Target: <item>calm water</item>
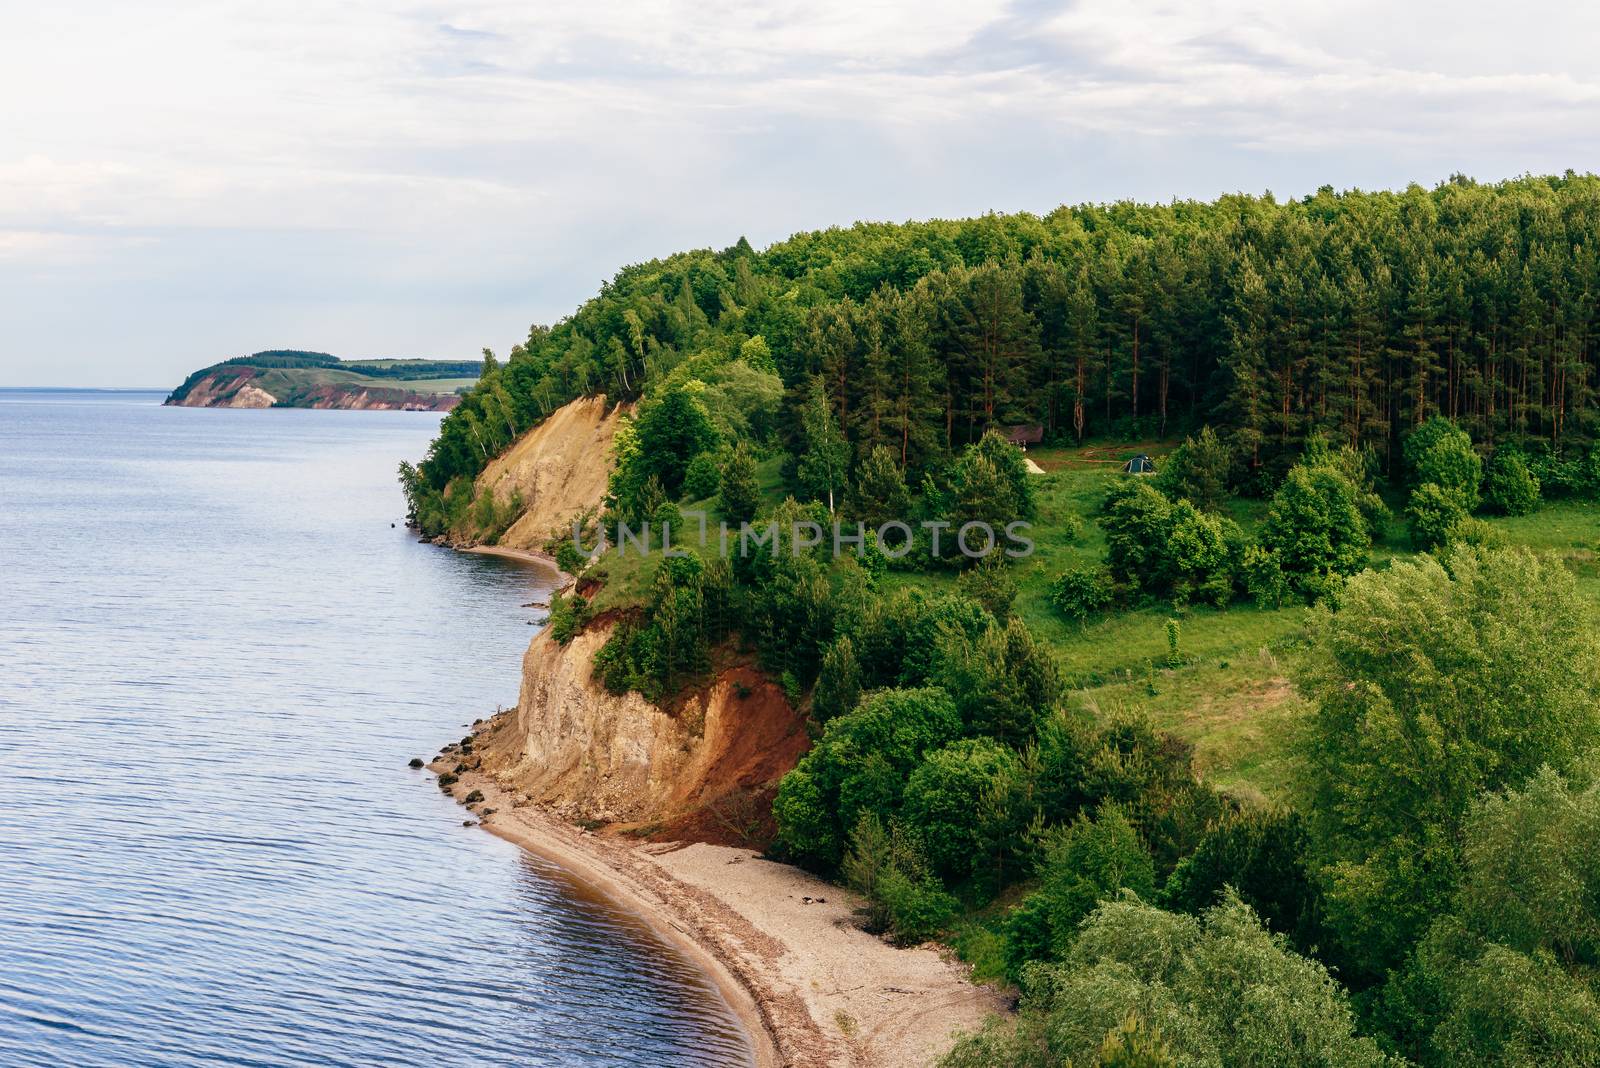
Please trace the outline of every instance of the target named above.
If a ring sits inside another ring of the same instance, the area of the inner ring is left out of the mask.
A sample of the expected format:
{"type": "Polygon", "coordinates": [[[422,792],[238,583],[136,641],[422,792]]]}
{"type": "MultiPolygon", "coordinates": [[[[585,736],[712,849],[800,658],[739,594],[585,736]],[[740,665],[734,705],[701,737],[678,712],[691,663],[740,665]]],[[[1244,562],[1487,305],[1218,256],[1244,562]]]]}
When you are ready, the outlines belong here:
{"type": "Polygon", "coordinates": [[[473,719],[513,702],[534,610],[519,607],[549,586],[538,568],[416,544],[402,527],[395,464],[420,456],[439,418],[428,414],[161,409],[159,395],[0,392],[0,933],[0,1063],[7,1066],[748,1064],[748,1044],[728,1008],[704,977],[639,922],[591,896],[556,870],[475,828],[406,760],[430,755],[473,719]]]}

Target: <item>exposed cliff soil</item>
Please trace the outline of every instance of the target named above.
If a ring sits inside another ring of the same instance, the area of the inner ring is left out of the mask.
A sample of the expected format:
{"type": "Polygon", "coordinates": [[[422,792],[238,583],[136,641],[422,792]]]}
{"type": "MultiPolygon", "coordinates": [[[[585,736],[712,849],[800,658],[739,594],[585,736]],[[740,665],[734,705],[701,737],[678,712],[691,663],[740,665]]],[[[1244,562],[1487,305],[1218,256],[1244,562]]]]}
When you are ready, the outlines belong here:
{"type": "Polygon", "coordinates": [[[698,828],[715,841],[760,844],[765,829],[762,800],[809,746],[804,719],[770,680],[748,666],[726,666],[706,684],[681,696],[669,711],[658,708],[636,693],[610,695],[593,677],[592,658],[611,633],[612,623],[600,621],[562,647],[544,631],[534,638],[524,658],[522,687],[517,707],[492,719],[480,734],[476,748],[484,769],[502,782],[571,819],[630,825],[653,831],[671,827],[684,831],[698,828]]]}
{"type": "Polygon", "coordinates": [[[604,496],[612,466],[612,441],[626,408],[621,405],[609,408],[604,395],[577,399],[560,408],[489,463],[477,479],[478,490],[492,492],[501,503],[520,493],[523,513],[498,540],[499,545],[521,549],[541,549],[551,535],[570,528],[573,518],[598,507],[604,496]]]}

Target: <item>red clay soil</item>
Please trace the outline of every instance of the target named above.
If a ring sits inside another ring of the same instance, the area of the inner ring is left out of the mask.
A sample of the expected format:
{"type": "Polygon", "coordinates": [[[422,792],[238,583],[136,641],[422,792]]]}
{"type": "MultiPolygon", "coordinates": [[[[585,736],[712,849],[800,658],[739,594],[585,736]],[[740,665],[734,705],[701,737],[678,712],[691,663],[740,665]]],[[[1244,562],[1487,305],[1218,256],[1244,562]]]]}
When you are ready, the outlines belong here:
{"type": "Polygon", "coordinates": [[[704,774],[671,801],[671,809],[679,813],[651,837],[763,849],[775,833],[770,807],[778,782],[811,746],[804,714],[792,707],[779,686],[751,666],[733,666],[720,673],[711,687],[694,695],[705,701],[685,700],[679,710],[700,706],[721,715],[708,714],[704,774]]]}

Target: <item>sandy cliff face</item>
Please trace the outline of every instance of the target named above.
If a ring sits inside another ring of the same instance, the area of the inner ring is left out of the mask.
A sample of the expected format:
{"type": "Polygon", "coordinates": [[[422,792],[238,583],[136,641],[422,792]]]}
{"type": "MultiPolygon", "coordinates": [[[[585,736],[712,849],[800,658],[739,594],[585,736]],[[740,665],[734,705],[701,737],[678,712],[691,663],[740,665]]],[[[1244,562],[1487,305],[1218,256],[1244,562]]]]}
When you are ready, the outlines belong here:
{"type": "Polygon", "coordinates": [[[478,490],[492,492],[501,502],[520,492],[524,508],[522,516],[500,537],[498,545],[512,548],[539,550],[553,533],[569,527],[576,516],[598,506],[605,494],[612,465],[612,441],[626,408],[620,405],[609,409],[604,395],[575,400],[557,410],[536,427],[521,436],[505,453],[493,459],[478,478],[478,490]]]}
{"type": "MultiPolygon", "coordinates": [[[[519,705],[495,718],[476,738],[482,769],[503,785],[576,820],[660,824],[687,837],[743,842],[759,835],[755,824],[770,820],[770,796],[777,782],[809,745],[804,722],[776,685],[750,666],[729,666],[715,673],[708,683],[674,700],[670,709],[658,708],[636,693],[612,695],[593,676],[592,659],[610,635],[615,621],[598,621],[564,647],[541,631],[525,653],[519,705]]],[[[569,529],[573,518],[600,505],[612,467],[612,442],[625,410],[598,397],[578,399],[559,409],[492,462],[479,477],[478,488],[504,501],[520,493],[525,512],[497,542],[500,547],[540,550],[551,534],[569,529]]]]}
{"type": "Polygon", "coordinates": [[[483,769],[505,785],[571,818],[612,822],[740,822],[809,746],[803,720],[773,683],[751,668],[735,667],[720,671],[706,687],[691,693],[669,714],[635,693],[613,696],[593,677],[592,659],[613,628],[600,622],[563,647],[541,631],[526,652],[518,707],[495,718],[476,738],[483,769]]]}

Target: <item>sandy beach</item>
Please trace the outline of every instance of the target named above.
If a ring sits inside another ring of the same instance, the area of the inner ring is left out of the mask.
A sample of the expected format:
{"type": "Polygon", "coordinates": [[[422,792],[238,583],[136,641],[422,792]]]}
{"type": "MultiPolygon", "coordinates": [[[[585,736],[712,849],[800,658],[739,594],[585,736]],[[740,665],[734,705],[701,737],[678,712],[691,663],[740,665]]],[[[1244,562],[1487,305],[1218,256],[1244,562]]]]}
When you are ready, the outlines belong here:
{"type": "MultiPolygon", "coordinates": [[[[1004,1011],[1004,999],[994,990],[967,982],[964,967],[929,947],[898,949],[859,929],[853,913],[860,903],[849,893],[793,867],[765,860],[751,850],[701,844],[654,843],[590,832],[566,822],[504,790],[486,775],[468,770],[450,790],[459,800],[478,789],[485,799],[474,807],[485,829],[549,859],[643,917],[708,972],[751,1034],[758,1065],[803,1068],[905,1068],[930,1064],[949,1048],[955,1031],[977,1027],[989,1013],[1004,1011]]],[[[448,771],[456,758],[434,764],[435,771],[448,771]]]]}
{"type": "Polygon", "coordinates": [[[545,565],[557,572],[561,583],[571,584],[572,577],[560,569],[554,557],[541,551],[494,545],[474,545],[470,546],[452,546],[460,551],[488,555],[493,555],[545,565]]]}

